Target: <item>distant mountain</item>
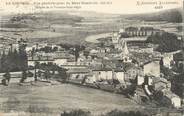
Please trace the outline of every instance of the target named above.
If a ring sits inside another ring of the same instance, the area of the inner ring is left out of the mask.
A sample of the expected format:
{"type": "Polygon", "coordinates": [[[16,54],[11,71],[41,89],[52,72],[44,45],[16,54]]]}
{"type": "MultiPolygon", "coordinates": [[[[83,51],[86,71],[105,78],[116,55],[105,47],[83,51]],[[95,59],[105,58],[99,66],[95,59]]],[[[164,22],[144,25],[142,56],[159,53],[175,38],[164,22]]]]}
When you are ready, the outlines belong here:
{"type": "Polygon", "coordinates": [[[126,18],[128,19],[135,20],[150,21],[166,21],[170,22],[181,23],[182,21],[182,17],[183,9],[181,8],[177,8],[179,9],[172,9],[159,12],[143,14],[127,15],[126,18]]]}

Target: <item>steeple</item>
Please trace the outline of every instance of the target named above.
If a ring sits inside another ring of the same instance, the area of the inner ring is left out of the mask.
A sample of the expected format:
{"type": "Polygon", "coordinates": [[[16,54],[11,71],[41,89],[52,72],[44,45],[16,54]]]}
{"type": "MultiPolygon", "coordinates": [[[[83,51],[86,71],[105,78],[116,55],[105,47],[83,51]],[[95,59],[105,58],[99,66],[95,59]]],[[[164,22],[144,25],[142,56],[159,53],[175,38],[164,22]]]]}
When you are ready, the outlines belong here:
{"type": "Polygon", "coordinates": [[[122,55],[126,56],[129,55],[128,47],[127,46],[127,42],[123,40],[121,43],[122,49],[122,55]]]}
{"type": "Polygon", "coordinates": [[[120,46],[121,44],[121,52],[120,57],[122,58],[123,62],[131,62],[131,59],[129,57],[129,51],[127,46],[127,42],[123,40],[122,39],[120,46]]]}

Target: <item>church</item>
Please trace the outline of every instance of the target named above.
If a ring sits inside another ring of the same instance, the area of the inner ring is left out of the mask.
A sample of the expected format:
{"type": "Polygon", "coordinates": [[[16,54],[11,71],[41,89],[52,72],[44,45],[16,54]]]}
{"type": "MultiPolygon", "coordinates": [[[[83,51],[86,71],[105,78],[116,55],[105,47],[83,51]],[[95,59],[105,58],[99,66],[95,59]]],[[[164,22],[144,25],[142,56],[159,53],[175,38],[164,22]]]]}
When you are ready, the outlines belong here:
{"type": "Polygon", "coordinates": [[[129,56],[130,56],[129,49],[128,51],[127,41],[122,38],[121,39],[121,34],[125,33],[125,30],[124,29],[120,29],[119,33],[117,33],[117,32],[113,34],[112,41],[113,45],[114,43],[114,48],[119,51],[120,51],[120,52],[119,56],[122,61],[125,62],[131,62],[132,61],[129,56]]]}

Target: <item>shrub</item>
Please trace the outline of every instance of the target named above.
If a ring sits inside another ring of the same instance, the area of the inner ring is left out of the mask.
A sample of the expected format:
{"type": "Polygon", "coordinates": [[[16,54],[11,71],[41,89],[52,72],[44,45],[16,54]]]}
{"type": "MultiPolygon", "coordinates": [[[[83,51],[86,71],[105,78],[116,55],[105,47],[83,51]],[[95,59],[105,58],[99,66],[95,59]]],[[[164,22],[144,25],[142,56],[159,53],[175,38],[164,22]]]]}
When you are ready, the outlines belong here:
{"type": "Polygon", "coordinates": [[[140,111],[133,111],[125,112],[117,110],[113,110],[111,111],[105,115],[108,116],[148,116],[148,115],[140,111]]]}
{"type": "Polygon", "coordinates": [[[88,111],[84,111],[80,109],[78,110],[74,110],[69,112],[63,111],[65,112],[61,113],[61,116],[91,116],[91,113],[88,111]]]}

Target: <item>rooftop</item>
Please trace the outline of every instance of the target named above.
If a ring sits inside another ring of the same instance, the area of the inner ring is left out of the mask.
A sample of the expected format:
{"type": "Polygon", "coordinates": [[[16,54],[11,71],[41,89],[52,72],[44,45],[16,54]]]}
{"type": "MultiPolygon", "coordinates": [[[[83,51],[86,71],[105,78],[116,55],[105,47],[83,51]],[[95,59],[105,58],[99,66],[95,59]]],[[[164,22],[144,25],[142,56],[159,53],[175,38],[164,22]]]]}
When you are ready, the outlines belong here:
{"type": "Polygon", "coordinates": [[[70,69],[66,72],[70,74],[83,73],[89,73],[91,71],[89,69],[85,68],[74,68],[70,69]]]}
{"type": "Polygon", "coordinates": [[[53,61],[55,60],[51,57],[43,56],[34,56],[32,57],[28,57],[28,61],[53,61]]]}
{"type": "Polygon", "coordinates": [[[164,93],[165,97],[166,97],[170,99],[171,99],[175,97],[179,98],[179,96],[178,96],[172,92],[168,90],[165,90],[164,93]]]}
{"type": "Polygon", "coordinates": [[[155,77],[153,79],[154,84],[155,83],[162,82],[167,84],[168,82],[165,78],[155,77]]]}
{"type": "MultiPolygon", "coordinates": [[[[155,63],[160,61],[159,59],[152,59],[144,63],[143,64],[142,66],[146,65],[150,63],[155,62],[155,63]]],[[[158,64],[159,64],[160,63],[158,63],[158,64]]]]}
{"type": "Polygon", "coordinates": [[[139,69],[141,68],[137,66],[134,65],[136,64],[130,63],[125,63],[123,64],[123,68],[126,72],[127,71],[131,69],[136,69],[134,68],[139,69]]]}

